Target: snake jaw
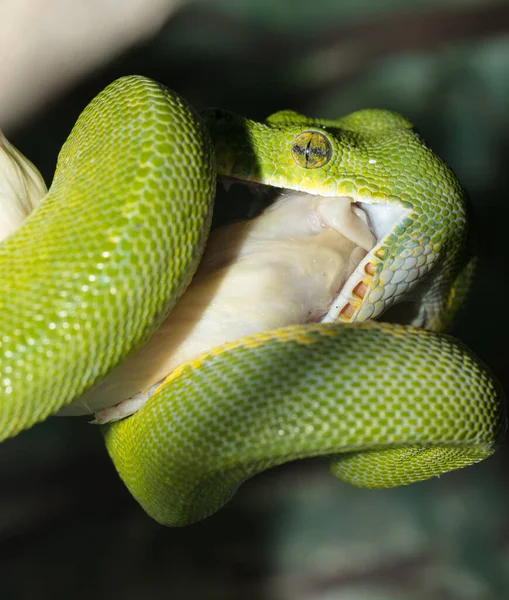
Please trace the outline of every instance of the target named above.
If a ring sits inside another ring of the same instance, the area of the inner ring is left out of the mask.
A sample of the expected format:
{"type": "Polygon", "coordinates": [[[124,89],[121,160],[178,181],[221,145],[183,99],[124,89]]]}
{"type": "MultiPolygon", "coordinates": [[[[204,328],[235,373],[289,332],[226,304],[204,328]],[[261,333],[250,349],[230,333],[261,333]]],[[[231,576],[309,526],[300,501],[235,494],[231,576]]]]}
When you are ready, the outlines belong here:
{"type": "Polygon", "coordinates": [[[380,277],[387,253],[384,249],[387,245],[388,239],[394,232],[398,224],[409,215],[409,210],[397,204],[369,203],[363,197],[362,201],[352,199],[353,210],[359,211],[364,214],[370,229],[376,239],[376,243],[359,263],[354,271],[342,287],[327,314],[322,318],[322,323],[339,321],[343,322],[364,321],[377,317],[393,304],[395,297],[392,293],[387,294],[387,289],[380,277]]]}
{"type": "MultiPolygon", "coordinates": [[[[372,196],[365,190],[361,195],[350,186],[347,193],[335,196],[339,199],[349,198],[352,212],[363,220],[376,241],[368,251],[341,288],[332,302],[328,311],[318,322],[324,323],[341,321],[346,323],[376,319],[395,303],[401,302],[429,270],[429,260],[415,259],[410,255],[413,251],[406,247],[403,239],[404,232],[397,229],[407,219],[413,220],[412,210],[406,206],[396,197],[385,198],[380,195],[372,196]],[[408,256],[404,259],[390,256],[390,247],[399,246],[408,256]],[[413,263],[418,264],[417,274],[413,263]]],[[[254,193],[264,192],[270,198],[270,192],[283,193],[294,193],[292,189],[280,188],[269,183],[239,179],[235,177],[222,175],[219,179],[227,192],[233,184],[238,184],[254,193]]],[[[341,233],[356,243],[347,227],[341,227],[341,233]]],[[[300,193],[316,196],[322,196],[307,190],[299,190],[300,193]]],[[[429,249],[415,248],[416,255],[421,250],[429,256],[429,249]]]]}

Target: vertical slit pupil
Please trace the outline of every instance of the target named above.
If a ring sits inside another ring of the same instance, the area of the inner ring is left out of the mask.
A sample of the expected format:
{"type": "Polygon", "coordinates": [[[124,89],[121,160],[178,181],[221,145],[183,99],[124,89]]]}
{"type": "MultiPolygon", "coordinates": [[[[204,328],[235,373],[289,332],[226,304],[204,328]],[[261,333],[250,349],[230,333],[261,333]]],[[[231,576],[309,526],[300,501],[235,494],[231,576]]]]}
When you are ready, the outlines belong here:
{"type": "Polygon", "coordinates": [[[292,154],[295,161],[299,166],[308,169],[314,169],[319,168],[326,164],[330,159],[332,155],[332,148],[330,143],[326,136],[318,132],[307,131],[297,135],[292,146],[292,154]]]}
{"type": "Polygon", "coordinates": [[[312,138],[310,137],[306,146],[305,151],[305,162],[307,168],[309,165],[309,161],[311,150],[312,138]]]}

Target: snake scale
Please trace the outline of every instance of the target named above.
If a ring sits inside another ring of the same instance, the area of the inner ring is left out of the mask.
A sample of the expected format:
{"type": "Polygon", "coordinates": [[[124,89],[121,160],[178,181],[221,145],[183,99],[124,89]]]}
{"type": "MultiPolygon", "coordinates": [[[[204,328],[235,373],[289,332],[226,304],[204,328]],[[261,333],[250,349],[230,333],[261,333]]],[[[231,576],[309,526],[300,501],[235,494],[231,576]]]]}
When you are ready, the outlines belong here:
{"type": "Polygon", "coordinates": [[[360,264],[322,323],[297,324],[252,335],[216,348],[176,368],[136,414],[103,427],[107,448],[123,481],[148,514],[165,525],[186,525],[214,513],[228,500],[243,481],[261,471],[290,460],[319,455],[327,457],[334,475],[361,487],[384,487],[408,484],[483,460],[494,451],[505,433],[506,419],[501,390],[487,367],[460,342],[442,333],[462,304],[473,273],[465,194],[450,169],[429,149],[408,121],[385,110],[362,110],[335,121],[314,120],[285,110],[259,123],[221,111],[196,112],[179,96],[147,78],[132,76],[119,79],[102,91],[83,112],[61,151],[53,184],[40,205],[0,247],[0,437],[11,437],[72,403],[142,345],[161,324],[191,281],[209,234],[217,175],[312,194],[347,197],[374,220],[377,208],[389,208],[377,231],[377,244],[360,264]],[[402,300],[411,302],[411,316],[403,325],[372,321],[402,300]]]}

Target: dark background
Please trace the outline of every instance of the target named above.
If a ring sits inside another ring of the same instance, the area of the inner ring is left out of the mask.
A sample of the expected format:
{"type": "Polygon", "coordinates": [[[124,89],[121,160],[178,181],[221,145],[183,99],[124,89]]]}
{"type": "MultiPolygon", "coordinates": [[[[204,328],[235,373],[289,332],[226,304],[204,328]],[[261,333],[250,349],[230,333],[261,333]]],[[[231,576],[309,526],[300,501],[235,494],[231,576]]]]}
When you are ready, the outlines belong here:
{"type": "MultiPolygon", "coordinates": [[[[53,419],[0,446],[0,597],[5,598],[153,598],[343,600],[395,600],[406,599],[483,600],[509,598],[509,532],[506,448],[483,464],[408,488],[379,491],[357,490],[332,478],[322,461],[305,461],[269,471],[246,484],[225,508],[207,521],[184,529],[165,529],[148,519],[118,479],[104,448],[99,430],[80,419],[53,419]]],[[[258,119],[284,107],[331,119],[358,108],[379,107],[399,111],[413,121],[433,148],[452,166],[472,197],[482,242],[479,273],[469,306],[454,332],[491,366],[507,390],[509,380],[508,252],[509,48],[509,6],[507,2],[320,0],[211,1],[185,4],[152,39],[131,49],[59,94],[9,132],[9,137],[40,169],[49,184],[58,151],[78,115],[91,98],[116,77],[133,72],[150,76],[173,88],[198,107],[220,106],[258,119]]]]}

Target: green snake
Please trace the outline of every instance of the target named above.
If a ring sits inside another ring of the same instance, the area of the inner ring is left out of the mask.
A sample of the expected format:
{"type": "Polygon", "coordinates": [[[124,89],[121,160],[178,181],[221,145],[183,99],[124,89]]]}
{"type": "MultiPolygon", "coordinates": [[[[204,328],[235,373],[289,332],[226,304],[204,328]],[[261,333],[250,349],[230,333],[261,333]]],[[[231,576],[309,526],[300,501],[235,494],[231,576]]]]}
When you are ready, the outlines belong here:
{"type": "Polygon", "coordinates": [[[165,525],[185,525],[218,511],[244,480],[265,469],[302,457],[327,456],[334,475],[361,487],[384,487],[408,484],[483,460],[493,452],[505,433],[506,419],[501,391],[486,366],[460,342],[439,332],[449,325],[462,303],[472,278],[474,262],[465,193],[450,169],[433,153],[406,119],[384,110],[362,110],[334,121],[311,119],[287,110],[258,123],[223,111],[197,112],[181,98],[153,80],[132,76],[119,79],[102,91],[82,113],[60,153],[52,186],[39,206],[0,247],[0,430],[2,438],[10,437],[70,405],[149,339],[185,292],[199,263],[209,233],[217,176],[322,196],[347,197],[371,218],[377,241],[350,278],[323,322],[293,325],[248,336],[202,354],[176,369],[136,414],[103,427],[107,448],[124,483],[148,514],[165,525]],[[405,301],[405,324],[382,323],[373,320],[400,301],[405,301]],[[381,210],[387,215],[376,225],[381,210]]]}

